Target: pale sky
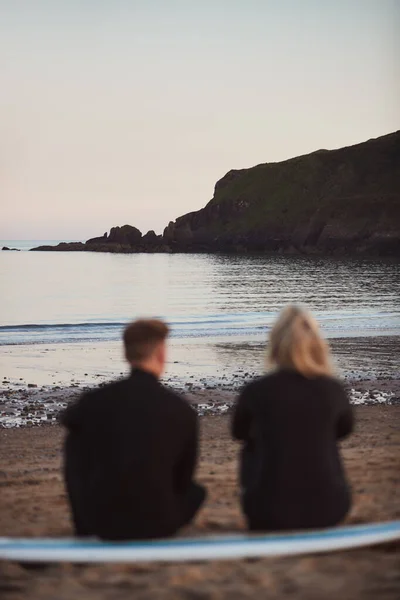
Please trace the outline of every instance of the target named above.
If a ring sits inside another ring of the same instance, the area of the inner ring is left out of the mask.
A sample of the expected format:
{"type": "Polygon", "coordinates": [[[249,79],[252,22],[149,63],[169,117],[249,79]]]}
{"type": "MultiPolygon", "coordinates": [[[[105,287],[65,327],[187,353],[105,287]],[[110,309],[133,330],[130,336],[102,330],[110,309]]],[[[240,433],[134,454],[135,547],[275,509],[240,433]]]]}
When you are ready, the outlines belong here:
{"type": "Polygon", "coordinates": [[[278,161],[321,148],[338,148],[400,129],[400,0],[0,0],[0,239],[84,239],[101,234],[113,226],[128,223],[146,232],[150,228],[160,233],[169,221],[187,212],[201,208],[212,198],[215,182],[232,168],[243,168],[270,161],[278,161]]]}

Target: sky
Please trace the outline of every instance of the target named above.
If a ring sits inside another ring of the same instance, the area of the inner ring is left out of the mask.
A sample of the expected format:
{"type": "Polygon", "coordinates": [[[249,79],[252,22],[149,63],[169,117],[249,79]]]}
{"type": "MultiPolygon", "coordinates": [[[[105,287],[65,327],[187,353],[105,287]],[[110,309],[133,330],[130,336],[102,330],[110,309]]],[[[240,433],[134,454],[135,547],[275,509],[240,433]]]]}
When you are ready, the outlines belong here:
{"type": "Polygon", "coordinates": [[[323,148],[339,148],[398,130],[400,126],[400,0],[133,0],[0,0],[0,239],[84,239],[100,235],[115,225],[132,224],[145,233],[151,228],[160,234],[168,222],[187,212],[200,209],[212,198],[215,183],[228,171],[266,162],[275,162],[323,148]]]}

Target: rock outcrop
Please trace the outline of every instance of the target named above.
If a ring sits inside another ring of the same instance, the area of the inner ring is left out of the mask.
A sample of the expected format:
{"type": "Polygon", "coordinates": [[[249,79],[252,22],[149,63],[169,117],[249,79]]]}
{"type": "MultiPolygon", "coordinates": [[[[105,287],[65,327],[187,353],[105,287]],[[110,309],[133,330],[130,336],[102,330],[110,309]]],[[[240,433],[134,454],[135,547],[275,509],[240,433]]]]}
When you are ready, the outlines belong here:
{"type": "Polygon", "coordinates": [[[102,236],[89,239],[85,243],[81,242],[62,242],[55,246],[44,245],[31,249],[37,251],[86,251],[99,252],[122,253],[147,252],[165,252],[170,250],[164,243],[162,235],[157,236],[154,231],[150,231],[143,236],[139,229],[129,225],[125,225],[121,227],[113,227],[109,234],[105,233],[102,236]]]}
{"type": "Polygon", "coordinates": [[[322,150],[279,163],[262,164],[249,169],[229,171],[216,185],[213,199],[201,210],[184,215],[168,226],[169,244],[173,247],[187,247],[192,250],[227,251],[272,251],[291,252],[400,254],[400,131],[383,137],[350,147],[331,151],[322,150]]]}
{"type": "Polygon", "coordinates": [[[367,142],[336,150],[323,150],[278,163],[266,163],[247,169],[229,171],[215,186],[213,198],[203,209],[181,216],[165,228],[162,236],[157,236],[152,230],[143,236],[139,230],[129,225],[112,228],[109,235],[90,239],[84,244],[60,244],[56,247],[41,247],[36,250],[82,250],[116,252],[270,252],[344,254],[400,255],[400,131],[367,142]]]}
{"type": "Polygon", "coordinates": [[[83,251],[88,249],[85,243],[81,242],[62,242],[55,246],[48,245],[44,245],[37,247],[31,249],[31,251],[83,251]]]}

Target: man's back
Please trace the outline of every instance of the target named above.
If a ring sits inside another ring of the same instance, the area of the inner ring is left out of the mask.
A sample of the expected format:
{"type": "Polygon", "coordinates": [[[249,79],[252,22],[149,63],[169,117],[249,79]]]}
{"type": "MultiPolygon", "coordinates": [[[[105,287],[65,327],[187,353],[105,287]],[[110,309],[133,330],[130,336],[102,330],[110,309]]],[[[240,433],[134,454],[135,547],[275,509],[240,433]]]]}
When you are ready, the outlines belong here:
{"type": "Polygon", "coordinates": [[[197,418],[195,413],[183,399],[161,386],[156,377],[140,369],[134,369],[130,377],[84,395],[76,404],[68,408],[64,414],[62,421],[69,431],[66,444],[67,465],[67,483],[72,480],[79,514],[83,512],[86,531],[109,539],[152,537],[172,534],[180,526],[180,499],[190,487],[196,462],[197,448],[197,418]]]}

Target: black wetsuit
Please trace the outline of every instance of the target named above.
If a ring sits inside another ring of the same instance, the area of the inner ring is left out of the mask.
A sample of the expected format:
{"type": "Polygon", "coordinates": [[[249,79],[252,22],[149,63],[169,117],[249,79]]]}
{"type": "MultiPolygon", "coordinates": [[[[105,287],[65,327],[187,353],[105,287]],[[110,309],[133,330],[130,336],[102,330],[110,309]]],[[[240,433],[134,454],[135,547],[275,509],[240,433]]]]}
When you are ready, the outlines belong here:
{"type": "Polygon", "coordinates": [[[171,535],[192,519],[205,498],[205,490],[193,482],[198,442],[197,415],[184,399],[163,387],[151,373],[135,369],[130,377],[85,394],[74,404],[66,409],[60,421],[69,429],[65,445],[65,479],[77,535],[96,535],[104,539],[118,540],[162,537],[171,535]]]}
{"type": "Polygon", "coordinates": [[[339,380],[322,376],[310,379],[294,371],[281,370],[252,382],[244,388],[236,405],[232,425],[233,437],[244,441],[241,458],[242,507],[247,517],[249,528],[255,530],[276,530],[314,528],[333,526],[343,519],[350,507],[351,501],[350,492],[341,463],[337,440],[351,433],[353,425],[353,414],[345,391],[339,380]]]}

